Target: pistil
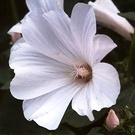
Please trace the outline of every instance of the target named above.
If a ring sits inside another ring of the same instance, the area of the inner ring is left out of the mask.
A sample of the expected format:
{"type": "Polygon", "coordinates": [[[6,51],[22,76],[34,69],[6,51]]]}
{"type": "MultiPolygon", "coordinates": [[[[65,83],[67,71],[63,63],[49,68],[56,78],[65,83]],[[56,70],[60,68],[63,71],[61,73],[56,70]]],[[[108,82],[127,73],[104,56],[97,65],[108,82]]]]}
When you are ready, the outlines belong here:
{"type": "Polygon", "coordinates": [[[74,78],[77,79],[81,79],[87,81],[91,80],[92,76],[92,70],[90,66],[86,65],[75,65],[74,67],[75,69],[74,74],[74,78]]]}

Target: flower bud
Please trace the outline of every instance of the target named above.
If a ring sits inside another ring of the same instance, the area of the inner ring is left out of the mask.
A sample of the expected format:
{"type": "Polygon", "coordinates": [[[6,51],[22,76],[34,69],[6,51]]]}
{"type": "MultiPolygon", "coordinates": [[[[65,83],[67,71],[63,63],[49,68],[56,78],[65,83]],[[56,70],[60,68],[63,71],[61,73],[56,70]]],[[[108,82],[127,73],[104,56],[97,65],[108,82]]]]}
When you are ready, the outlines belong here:
{"type": "Polygon", "coordinates": [[[111,130],[112,130],[117,127],[120,123],[118,118],[114,111],[114,110],[111,109],[108,113],[108,115],[106,119],[105,123],[108,129],[109,128],[111,130]]]}
{"type": "Polygon", "coordinates": [[[16,31],[12,36],[11,34],[11,38],[13,42],[15,42],[19,39],[21,38],[21,34],[20,33],[16,33],[16,31]]]}

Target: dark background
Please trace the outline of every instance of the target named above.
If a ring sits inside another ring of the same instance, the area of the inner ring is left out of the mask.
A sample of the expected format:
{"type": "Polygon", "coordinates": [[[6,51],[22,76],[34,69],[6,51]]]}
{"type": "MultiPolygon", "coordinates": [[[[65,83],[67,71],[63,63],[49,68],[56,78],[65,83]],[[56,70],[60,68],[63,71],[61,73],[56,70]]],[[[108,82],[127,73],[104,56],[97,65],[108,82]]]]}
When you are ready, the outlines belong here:
{"type": "MultiPolygon", "coordinates": [[[[18,135],[41,134],[47,132],[46,130],[40,127],[36,124],[33,122],[29,122],[23,117],[22,106],[22,101],[19,101],[13,98],[8,88],[8,85],[13,76],[13,71],[10,70],[8,66],[8,61],[11,44],[10,45],[11,40],[9,35],[7,35],[7,31],[15,24],[24,17],[24,16],[28,11],[27,6],[26,8],[25,0],[0,0],[0,135],[9,135],[14,134],[18,135]]],[[[120,36],[114,32],[106,28],[104,28],[100,26],[98,26],[98,33],[102,33],[106,34],[111,37],[118,46],[119,47],[106,58],[105,57],[105,61],[109,61],[111,64],[111,61],[121,61],[128,55],[130,42],[126,41],[120,36]]],[[[124,12],[135,11],[135,0],[113,0],[113,1],[117,6],[121,12],[124,12]]],[[[81,2],[86,3],[89,1],[85,0],[65,0],[65,11],[68,13],[69,17],[72,9],[72,7],[76,4],[74,3],[81,2]]],[[[133,22],[131,22],[133,26],[134,26],[133,22]]]]}

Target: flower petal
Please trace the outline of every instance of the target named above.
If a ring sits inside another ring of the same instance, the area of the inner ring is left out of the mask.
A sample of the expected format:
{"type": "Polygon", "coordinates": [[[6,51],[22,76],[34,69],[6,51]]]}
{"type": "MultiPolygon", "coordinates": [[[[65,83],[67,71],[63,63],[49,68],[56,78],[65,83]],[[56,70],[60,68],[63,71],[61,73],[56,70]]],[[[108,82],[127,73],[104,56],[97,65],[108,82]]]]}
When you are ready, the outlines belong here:
{"type": "Polygon", "coordinates": [[[89,2],[89,3],[94,9],[96,17],[98,23],[103,25],[104,26],[109,28],[113,30],[118,33],[124,37],[128,40],[131,40],[131,32],[132,34],[134,33],[134,29],[126,19],[118,15],[116,12],[112,11],[112,9],[111,7],[109,11],[109,8],[103,8],[106,7],[102,5],[106,5],[109,3],[97,5],[101,2],[97,2],[95,3],[89,2]]]}
{"type": "Polygon", "coordinates": [[[45,56],[44,55],[37,52],[30,46],[27,43],[26,44],[22,38],[21,40],[17,41],[15,45],[12,47],[11,52],[9,63],[11,68],[14,69],[15,74],[15,78],[12,81],[10,86],[11,92],[13,95],[15,97],[19,99],[29,99],[37,97],[64,86],[70,83],[72,80],[70,73],[72,73],[72,69],[66,65],[63,64],[45,56]]]}
{"type": "Polygon", "coordinates": [[[72,102],[72,108],[76,111],[81,115],[87,115],[90,120],[94,120],[93,113],[92,115],[92,110],[96,110],[98,111],[103,108],[105,107],[109,107],[115,104],[116,102],[116,100],[120,92],[120,84],[117,72],[111,65],[104,63],[98,63],[100,64],[96,64],[94,68],[93,66],[93,77],[90,83],[89,83],[80,91],[76,94],[72,102]]]}
{"type": "Polygon", "coordinates": [[[117,47],[116,45],[112,40],[112,39],[107,36],[102,34],[103,35],[97,34],[99,35],[95,35],[93,39],[93,43],[90,47],[90,53],[88,58],[90,65],[93,65],[100,62],[104,57],[116,47],[117,47]]]}
{"type": "Polygon", "coordinates": [[[85,116],[89,116],[88,117],[92,122],[94,119],[94,117],[92,113],[93,107],[92,109],[91,102],[94,103],[95,101],[96,100],[91,101],[91,94],[90,96],[91,91],[92,87],[91,89],[91,84],[85,84],[87,85],[83,87],[85,88],[81,88],[83,89],[79,91],[78,92],[75,96],[72,101],[72,107],[79,115],[83,116],[87,115],[85,116]]]}
{"type": "Polygon", "coordinates": [[[42,54],[38,52],[27,43],[25,42],[23,38],[22,38],[16,42],[11,49],[10,57],[9,62],[10,67],[13,69],[15,69],[23,67],[43,67],[45,70],[45,67],[49,67],[53,68],[53,70],[51,69],[53,72],[54,70],[63,72],[65,70],[66,72],[66,70],[71,71],[70,69],[71,69],[68,65],[61,63],[42,54]],[[60,68],[61,66],[61,70],[60,68]],[[64,67],[64,70],[63,69],[64,67]]]}
{"type": "Polygon", "coordinates": [[[21,35],[22,31],[22,25],[24,21],[29,14],[29,12],[28,12],[21,21],[20,21],[11,28],[8,32],[9,35],[14,36],[15,33],[20,33],[21,35]]]}
{"type": "Polygon", "coordinates": [[[65,49],[65,48],[62,41],[59,39],[58,38],[53,30],[53,29],[48,23],[42,15],[41,17],[41,10],[37,10],[37,11],[30,13],[25,20],[22,31],[23,36],[26,42],[27,42],[38,51],[43,54],[49,57],[66,64],[73,65],[75,59],[69,50],[65,49]],[[40,15],[39,13],[40,11],[40,15]]]}
{"type": "Polygon", "coordinates": [[[79,49],[80,49],[80,54],[81,52],[86,59],[89,54],[90,49],[89,47],[91,43],[92,39],[96,32],[96,24],[95,15],[93,9],[88,5],[80,3],[79,3],[75,5],[72,12],[71,19],[71,29],[77,44],[79,49]]]}
{"type": "Polygon", "coordinates": [[[59,9],[63,9],[63,4],[64,6],[63,2],[65,1],[61,0],[26,0],[26,3],[30,11],[33,11],[35,9],[41,8],[46,12],[53,10],[59,9]]]}
{"type": "Polygon", "coordinates": [[[54,30],[51,32],[54,32],[56,37],[62,42],[62,46],[59,48],[62,48],[62,50],[68,50],[70,51],[66,53],[70,53],[72,56],[72,61],[73,59],[76,63],[77,59],[78,61],[82,61],[80,60],[82,59],[77,50],[78,46],[79,45],[75,44],[72,33],[71,32],[71,27],[70,29],[71,22],[70,18],[67,15],[63,10],[59,10],[55,11],[52,11],[44,14],[43,17],[49,22],[48,25],[49,25],[53,28],[50,30],[54,30]]]}
{"type": "Polygon", "coordinates": [[[22,29],[22,24],[20,23],[18,23],[12,27],[8,32],[9,35],[14,36],[15,33],[21,33],[22,29]]]}
{"type": "Polygon", "coordinates": [[[56,91],[51,92],[38,98],[33,99],[24,101],[23,106],[24,114],[26,118],[26,119],[30,120],[34,120],[37,124],[50,130],[53,130],[57,128],[60,123],[61,120],[67,107],[72,99],[76,93],[76,92],[80,90],[81,88],[80,86],[74,83],[71,84],[66,86],[56,91]]]}
{"type": "Polygon", "coordinates": [[[116,7],[112,1],[113,0],[97,0],[94,2],[89,1],[88,4],[92,6],[94,5],[92,4],[96,5],[94,4],[98,5],[103,8],[105,7],[106,10],[109,10],[115,13],[119,13],[120,12],[117,7],[116,7]]]}
{"type": "Polygon", "coordinates": [[[119,79],[118,74],[115,68],[109,64],[105,63],[100,63],[96,64],[93,68],[93,76],[92,80],[93,86],[93,94],[95,95],[95,99],[96,99],[99,106],[100,106],[99,108],[95,106],[93,106],[93,109],[98,110],[99,110],[104,107],[109,107],[115,104],[116,102],[116,100],[120,92],[120,83],[119,79]]]}

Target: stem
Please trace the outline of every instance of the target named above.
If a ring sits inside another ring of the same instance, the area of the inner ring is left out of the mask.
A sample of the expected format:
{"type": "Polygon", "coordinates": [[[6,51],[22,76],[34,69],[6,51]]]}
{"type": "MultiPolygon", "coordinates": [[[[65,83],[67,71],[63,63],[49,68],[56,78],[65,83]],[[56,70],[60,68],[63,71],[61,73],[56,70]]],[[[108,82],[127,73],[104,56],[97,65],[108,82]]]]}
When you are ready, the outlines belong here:
{"type": "Polygon", "coordinates": [[[130,80],[130,77],[132,79],[134,75],[135,71],[135,35],[134,33],[132,40],[131,45],[129,58],[128,63],[127,74],[130,80]]]}
{"type": "Polygon", "coordinates": [[[15,0],[10,0],[11,7],[13,16],[13,18],[17,24],[18,20],[19,22],[19,18],[16,6],[15,0]]]}

